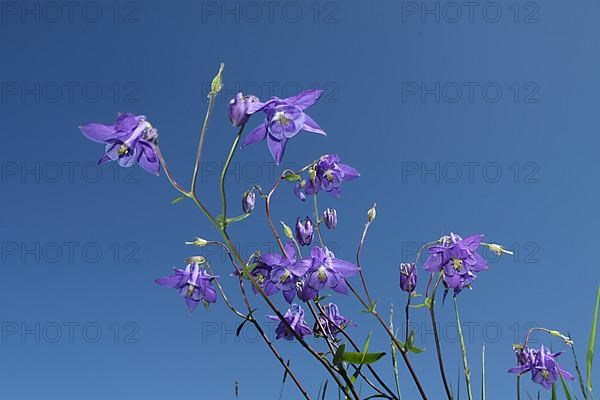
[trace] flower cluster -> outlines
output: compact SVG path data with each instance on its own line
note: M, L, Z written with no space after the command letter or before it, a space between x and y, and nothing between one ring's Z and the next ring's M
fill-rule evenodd
M532 381L540 385L546 389L551 389L553 384L562 377L574 381L574 377L568 372L561 368L555 359L562 353L551 353L543 344L539 350L531 349L527 347L517 346L515 350L518 365L508 371L519 375L531 372Z
M458 235L451 233L449 237L445 237L441 240L441 244L435 245L428 249L430 256L425 262L424 269L429 272L443 272L443 281L446 287L454 290L455 296L465 288L470 287L471 283L476 279L477 273L488 268L487 262L477 251L480 246L483 235L474 235L463 239Z

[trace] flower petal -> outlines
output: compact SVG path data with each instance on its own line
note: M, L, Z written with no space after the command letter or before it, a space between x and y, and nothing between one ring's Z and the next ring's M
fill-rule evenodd
M327 134L321 128L309 115L305 114L304 115L304 124L302 128L304 130L310 132L315 133L326 136Z
M115 130L115 126L106 125L95 123L88 123L90 124L85 124L79 127L82 133L89 139L96 142L102 143L106 143L106 141L116 136Z
M149 143L140 141L138 145L140 149L140 152L138 158L138 163L142 168L151 173L155 175L159 175L160 165L157 155L153 146Z
M356 274L360 271L359 267L352 263L347 261L336 258L333 258L332 261L333 269L343 277L347 278Z
M359 177L360 173L354 168L346 164L341 164L342 163L338 164L338 166L343 173L343 177L344 181L350 181Z
M279 141L274 139L271 135L268 135L267 141L269 149L277 165L279 165L283 157L285 150L285 146L288 139L283 139Z
M313 105L321 96L324 90L307 90L302 92L295 96L283 100L290 104L298 107L303 110Z
M251 144L264 140L266 136L267 132L267 124L265 123L257 127L247 135L241 147L245 147Z

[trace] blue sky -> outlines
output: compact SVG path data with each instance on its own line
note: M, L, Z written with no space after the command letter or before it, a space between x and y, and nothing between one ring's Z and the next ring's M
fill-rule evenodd
M338 208L339 228L327 238L340 258L353 259L368 209L376 201L379 215L368 236L362 257L366 275L384 315L392 302L398 311L406 300L398 288L398 264L413 257L415 246L453 231L465 235L479 233L516 251L515 257L496 260L459 299L476 387L480 384L480 348L486 343L489 398L505 399L514 396L514 379L505 372L515 361L510 347L534 324L572 333L583 360L598 279L593 253L597 239L598 170L597 95L600 88L600 5L597 1L479 2L470 6L455 2L333 1L301 2L181 2L176 5L152 0L142 2L3 2L0 6L1 89L0 98L4 141L0 148L2 192L0 290L1 316L0 371L4 378L0 393L4 398L176 398L200 391L199 398L231 399L237 380L241 399L278 398L282 371L249 329L236 339L237 322L222 304L190 314L175 293L152 283L195 252L182 243L196 236L216 238L217 234L190 203L169 204L176 195L165 180L138 170L95 165L103 147L83 139L77 127L91 121L110 123L118 111L145 114L159 130L163 149L178 180L189 181L209 83L221 62L225 62L224 84L207 137L199 191L211 209L218 209L217 176L235 133L227 121L226 102L239 90L262 97L291 95L310 87L326 91L309 113L330 134L325 138L303 133L289 144L283 166L300 166L326 153L336 153L362 173L360 179L345 186L342 199L322 195L320 206ZM228 179L231 202L237 207L241 193L253 184L268 186L277 173L264 143L239 151ZM412 357L431 398L442 398L428 317L419 309L413 317L418 341L428 351ZM245 254L274 247L260 207L253 216L230 230ZM451 303L438 310L447 367L454 387L461 367ZM314 394L326 375L292 342L278 345ZM298 202L287 185L274 197L274 218L290 222L311 212L310 205ZM338 302L357 321L356 338L362 342L376 326L349 297ZM208 252L232 298L236 286L223 253ZM414 387L402 369L402 389L407 399L417 398ZM371 348L388 351L389 343L377 332ZM270 314L257 297L257 315ZM299 398L289 384L283 398ZM571 359L563 354L564 367L573 370ZM523 388L533 394L537 389L527 382ZM380 364L387 372L389 357Z

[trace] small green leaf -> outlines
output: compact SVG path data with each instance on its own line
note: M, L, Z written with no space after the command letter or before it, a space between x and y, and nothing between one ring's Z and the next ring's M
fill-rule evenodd
M339 346L335 353L333 360L333 364L339 367L341 366L343 359L343 355L345 351L345 344L343 344Z
M244 214L234 217L228 218L226 222L227 224L228 225L232 223L234 223L242 221L249 217L252 214Z
M562 388L565 395L565 399L568 400L572 400L572 397L568 388L563 378L562 374L559 373L561 381Z
M297 174L293 173L288 173L290 174L287 174L282 178L289 182L292 182L301 181L301 176Z
M371 364L376 362L387 354L383 352L373 353L349 352L344 352L341 357L343 361L348 362L354 364Z
M179 196L171 201L172 206L173 205L178 203L185 199L185 196L181 195L182 196Z

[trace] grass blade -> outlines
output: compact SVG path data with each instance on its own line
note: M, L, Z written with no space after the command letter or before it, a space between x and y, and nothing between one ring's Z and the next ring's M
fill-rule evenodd
M598 315L600 304L600 286L598 290L593 321L590 336L586 359L587 383L587 387L590 394L592 394L592 380L591 376L592 372L592 366L594 353L596 333L597 329Z
M458 306L456 301L456 297L453 298L454 302L456 318L457 325L460 342L462 357L466 383L468 398L469 400L473 400L472 392L471 387L470 370L468 366L468 361L467 357L466 348L463 335L458 310Z
M481 396L481 400L485 400L486 398L486 388L485 369L485 345L484 343L482 350L482 383Z
M396 392L399 400L402 400L402 396L400 386L398 366L397 348L393 340L391 342L391 354L394 376L395 380ZM394 333L393 314L393 305L390 305L390 331ZM397 331L396 334L397 337Z
M572 397L568 388L563 378L562 374L559 373L560 378L563 391L565 395L565 399L568 400L572 400Z

